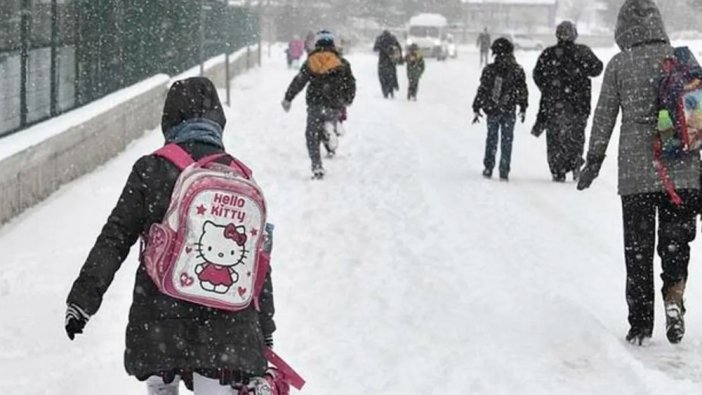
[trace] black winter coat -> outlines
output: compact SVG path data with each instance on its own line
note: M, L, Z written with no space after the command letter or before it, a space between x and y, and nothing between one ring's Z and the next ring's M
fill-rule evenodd
M272 284L269 275L260 300L261 312L257 312L253 306L243 311L232 313L174 299L161 293L148 275L144 265L140 264L137 270L133 298L126 335L125 367L128 373L142 380L152 375L184 369L193 369L211 377L219 374L214 370L221 369L246 376L263 374L267 365L264 356L264 336L275 332ZM172 191L180 170L167 160L153 155L146 155L136 162L119 199L89 255L68 297L68 303L76 303L92 316L98 311L105 293L133 244L155 223L162 221L169 204ZM210 154L221 152L219 148L206 144L189 142L180 145L196 160Z
M377 37L374 46L374 51L379 52L378 71L379 79L384 93L389 93L399 89L396 66L397 64L402 63L403 59L402 49L398 41L395 36L388 32L385 32Z
M534 79L542 94L541 101L540 115L548 120L552 115L557 115L559 110L565 108L574 114L588 116L591 110L591 83L590 78L600 75L603 69L603 64L588 46L562 41L555 46L549 47L540 55L533 73Z
M341 109L352 104L356 93L356 81L351 69L350 63L335 51L330 49L318 49L311 53L299 72L290 85L285 95L285 100L292 101L305 87L309 83L307 90L306 100L308 106L319 106L337 109Z
M517 64L513 56L498 56L494 62L486 66L483 70L480 81L480 85L473 103L473 111L477 114L481 109L488 115L514 113L517 105L523 112L528 108L528 90L524 71L521 66Z

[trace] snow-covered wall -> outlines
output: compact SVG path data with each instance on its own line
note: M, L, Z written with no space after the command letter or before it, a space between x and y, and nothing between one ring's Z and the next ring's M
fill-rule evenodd
M159 126L165 93L173 80L200 74L197 67L173 78L167 75L158 75L84 106L17 133L0 139L0 223L6 222L26 209L40 202L64 184L90 172L123 150L130 142ZM230 55L229 76L233 78L257 64L258 48L245 49ZM205 75L212 79L217 86L223 87L226 81L225 55L208 60L205 66Z

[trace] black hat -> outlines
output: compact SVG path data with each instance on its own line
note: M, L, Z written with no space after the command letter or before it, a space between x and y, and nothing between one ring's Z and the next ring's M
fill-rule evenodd
M162 130L165 135L169 130L185 121L192 119L202 118L210 120L220 125L223 129L226 123L226 119L216 88L210 79L204 77L194 77L177 81L170 87L164 106L161 124Z
M575 24L569 21L564 21L558 25L556 31L556 36L558 40L562 41L573 42L577 39L578 35L577 28Z
M494 55L505 55L512 54L514 50L514 46L507 38L501 37L492 42L491 49Z
M335 48L335 40L334 36L330 31L326 30L320 30L316 35L316 40L315 44L316 48Z

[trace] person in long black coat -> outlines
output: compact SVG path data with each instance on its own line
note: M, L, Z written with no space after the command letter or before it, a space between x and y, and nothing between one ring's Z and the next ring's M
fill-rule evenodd
M229 312L175 299L160 292L148 274L144 263L140 262L136 271L136 278L126 334L125 366L127 373L147 382L150 390L155 392L160 388L177 387L179 377L195 377L195 391L199 382L218 380L228 385L232 382L263 375L267 367L264 351L266 345L271 346L275 324L273 320L274 309L271 277L267 276L258 311L252 306L238 312ZM145 155L134 164L122 193L87 258L67 298L66 331L71 340L83 330L90 316L96 314L115 274L140 236L146 234L152 224L162 222L169 205L172 191L181 170L168 160L154 155ZM162 120L162 128L167 143L177 143L196 160L212 154L225 152L222 137L226 119L214 85L206 78L197 77L176 82L171 88L166 98Z
M601 74L603 70L603 64L588 46L575 43L577 31L573 23L566 21L558 25L556 34L558 41L557 45L548 48L540 55L533 73L533 77L542 94L537 121L532 133L538 136L546 129L547 135L547 157L553 180L557 182L565 181L567 172L573 172L573 178L578 179L584 160L585 131L591 108L591 79Z
M394 97L394 92L399 89L396 66L402 62L403 57L401 47L396 37L386 30L375 40L374 51L379 52L378 68L378 72L382 93L385 98Z

